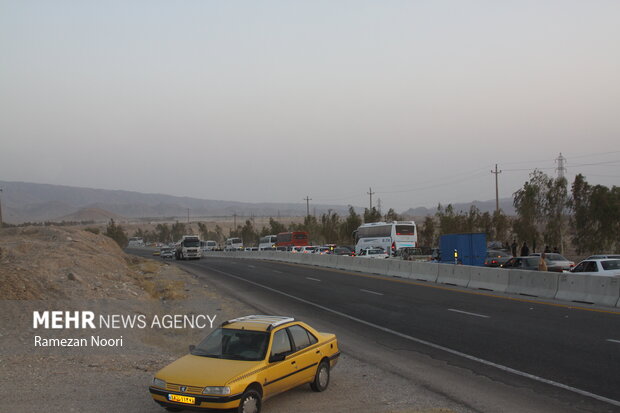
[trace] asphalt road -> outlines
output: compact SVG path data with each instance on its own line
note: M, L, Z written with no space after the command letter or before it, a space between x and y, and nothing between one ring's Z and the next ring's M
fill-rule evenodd
M305 266L244 259L206 258L197 261L179 263L199 278L207 277L227 285L231 291L243 291L258 301L275 300L292 310L301 307L319 313L332 323L357 334L362 341L379 342L390 348L427 355L514 389L527 389L532 393L584 411L620 411L620 313L613 310L605 311L497 296L440 285Z

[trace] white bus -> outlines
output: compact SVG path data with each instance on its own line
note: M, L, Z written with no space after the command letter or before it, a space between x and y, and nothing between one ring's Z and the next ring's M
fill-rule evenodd
M406 247L417 247L417 233L416 226L414 221L394 221L392 222L380 222L364 224L359 227L354 233L355 239L355 251L358 255L361 250L378 247L383 249L391 256L396 255L399 250Z
M264 250L268 248L270 249L274 248L275 250L275 245L277 241L277 236L275 235L266 235L268 236L261 237L259 241L259 245L258 247L259 251Z
M224 251L233 251L242 250L243 248L243 242L241 238L235 237L231 238L228 238L226 241Z

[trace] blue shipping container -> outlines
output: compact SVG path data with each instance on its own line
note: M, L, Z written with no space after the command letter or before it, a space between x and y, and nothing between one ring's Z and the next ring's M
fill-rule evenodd
M448 234L440 236L440 241L441 263L454 263L454 251L458 250L458 260L459 264L480 266L484 265L487 250L486 245L486 234L482 233L465 233L461 234Z

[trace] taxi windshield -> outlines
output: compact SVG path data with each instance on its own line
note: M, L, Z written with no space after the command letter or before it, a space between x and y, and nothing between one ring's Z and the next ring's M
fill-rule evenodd
M240 330L224 328L218 328L206 338L191 351L192 355L233 360L258 361L265 358L269 335L265 332L245 330Z

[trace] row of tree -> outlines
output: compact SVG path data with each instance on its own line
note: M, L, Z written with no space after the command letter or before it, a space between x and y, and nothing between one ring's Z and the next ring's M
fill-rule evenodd
M583 174L577 175L569 191L566 179L551 177L536 169L521 188L514 193L515 218L507 216L500 210L493 213L482 212L473 205L468 211L455 211L452 205L439 205L434 216L427 216L418 227L419 244L428 247L437 246L440 234L476 232L486 233L488 239L508 244L513 237L520 242L526 241L533 247L545 245L565 247L572 243L577 253L611 252L620 250L620 188L588 184ZM202 239L215 240L222 245L228 236L242 238L246 245L257 245L262 236L288 231L307 231L312 243L321 244L332 243L349 245L354 243L353 233L362 223L404 220L391 208L384 216L376 208L366 209L359 215L351 205L345 217L331 210L318 217L307 215L302 223L294 223L287 226L270 217L269 225L257 228L253 219L249 219L226 234L218 224L211 231L204 222L198 223L198 232ZM172 242L193 231L191 226L177 222L171 225L159 224L151 231L139 229L132 236L141 237L148 242ZM121 227L111 221L105 233L126 244L127 237Z
M589 185L582 173L576 176L569 193L566 178L552 178L539 171L534 171L522 188L515 193L514 202L517 214L513 227L515 234L521 239L529 241L534 245L542 243L549 245L568 245L568 239L578 254L601 252L616 252L620 250L620 188L615 186L611 188L601 185Z

